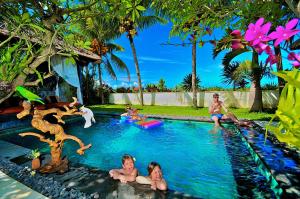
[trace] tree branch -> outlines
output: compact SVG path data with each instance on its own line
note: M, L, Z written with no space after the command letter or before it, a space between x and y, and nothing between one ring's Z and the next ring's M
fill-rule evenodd
M62 15L65 14L69 14L75 12L81 11L86 9L89 8L97 3L97 1L95 1L95 2L88 5L73 9L65 9L61 11Z
M69 139L73 140L78 143L80 147L77 151L77 152L79 155L83 155L84 154L84 150L85 150L91 147L93 145L89 144L85 146L83 142L78 138L72 135L66 135L65 137L64 135L64 140Z
M10 97L11 96L12 96L15 91L13 89L10 93L3 98L0 99L0 104Z
M32 82L27 82L23 85L28 86L36 86L42 81L39 79L37 80L36 80ZM53 76L53 73L49 73L42 78L45 79L46 79Z
M15 32L14 30L13 32L7 39L0 43L0 48L12 39L16 36L20 29L22 25L20 25L16 28Z
M44 136L37 133L31 132L27 132L25 133L20 133L19 135L23 137L26 136L33 136L38 137L40 141L48 143L50 146L51 147L57 147L58 145L57 143L49 139L46 139Z

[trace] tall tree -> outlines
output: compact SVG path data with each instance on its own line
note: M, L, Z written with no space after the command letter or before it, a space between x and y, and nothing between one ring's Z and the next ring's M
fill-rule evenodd
M142 85L140 69L139 65L135 46L134 41L134 37L137 35L138 31L142 30L148 27L157 23L165 23L165 20L156 15L149 15L149 13L151 14L150 5L150 1L132 0L126 0L126 5L125 9L121 9L120 14L121 18L120 25L120 33L124 33L128 34L126 35L129 40L134 60L138 81L140 97L140 102L142 106L144 105L143 94L143 89ZM146 12L148 15L145 15Z
M83 30L89 38L93 38L92 43L92 51L100 56L100 60L96 63L98 68L99 85L100 103L104 103L104 98L102 77L102 73L103 67L113 79L117 78L114 67L120 70L127 72L128 79L130 80L130 74L128 68L124 62L114 53L119 52L125 51L123 47L118 45L111 42L111 40L119 36L120 36L117 18L110 16L109 17L93 18L89 18L83 25L84 29ZM102 8L97 8L100 9Z
M196 78L197 74L196 53L197 43L199 43L199 47L202 47L204 43L202 40L204 36L208 34L211 35L212 33L212 29L216 27L221 27L226 25L228 16L229 17L233 15L231 14L235 9L234 5L227 0L228 4L221 5L221 1L217 0L209 1L208 0L190 1L173 0L161 1L155 0L153 4L158 13L162 15L166 16L171 19L173 25L172 29L170 33L171 36L180 36L184 42L189 36L187 43L183 43L192 46L192 76L193 106L197 108L197 97ZM213 44L215 44L214 40L209 41Z

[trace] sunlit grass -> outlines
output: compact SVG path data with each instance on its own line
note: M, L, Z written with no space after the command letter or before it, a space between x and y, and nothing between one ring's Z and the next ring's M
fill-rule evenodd
M192 107L167 106L146 106L134 105L133 107L138 109L140 114L155 114L159 115L188 116L211 116L208 112L208 108L198 108L196 109ZM235 114L238 118L242 119L261 120L270 120L270 118L274 115L269 113L263 112L258 113L254 112L249 113L249 109L239 108L241 109L229 108L229 111ZM120 113L125 112L124 107L125 109L125 105L92 105L94 106L89 106L94 110L113 112Z

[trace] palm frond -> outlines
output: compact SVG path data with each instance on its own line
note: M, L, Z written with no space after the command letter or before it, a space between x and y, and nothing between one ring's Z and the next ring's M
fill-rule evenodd
M166 24L167 22L168 21L163 18L158 16L140 16L137 21L136 23L137 23L139 29L142 30L153 25L157 23Z
M242 49L233 50L225 54L224 58L222 59L222 63L224 66L229 65L232 60L233 59L239 55L246 52L249 52L250 50L246 48Z
M106 47L107 46L110 53L112 53L114 51L124 51L125 49L120 45L112 43L106 43Z
M110 62L109 59L104 59L106 60L102 62L104 62L104 66L110 76L114 79L116 79L116 75Z
M213 49L213 59L214 59L223 51L227 49L230 49L231 47L231 45L232 39L230 35L225 35L222 39L218 41L216 45Z
M129 82L130 80L130 73L128 68L126 64L118 57L112 53L111 56L111 60L117 68L121 70L126 71L128 78Z
M221 76L223 77L222 80L222 82L228 85L232 84L235 80L233 76L234 72L239 66L239 62L232 62L234 63L230 63L230 64L223 67L223 72Z
M252 79L253 74L254 70L253 72L252 62L249 60L244 60L246 61L241 62L238 68L234 71L233 75L234 79L238 80L243 78L248 79Z

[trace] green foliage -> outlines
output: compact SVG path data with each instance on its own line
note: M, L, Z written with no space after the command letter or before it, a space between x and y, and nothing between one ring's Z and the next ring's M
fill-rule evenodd
M118 87L116 90L117 93L130 93L130 91L131 93L130 88L122 87Z
M145 88L147 90L145 91L152 92L157 92L159 90L155 84L150 84L152 83L148 84L147 84Z
M182 89L183 87L184 91L192 91L192 74L189 74L185 76L182 83L181 83L182 85ZM196 78L196 89L199 89L200 80L198 76Z
M276 75L282 78L287 82L281 93L279 101L278 108L275 114L267 126L267 130L273 131L279 140L295 146L300 146L300 72L298 69L294 69L291 71L282 71L274 73ZM278 117L280 121L277 126L271 126L272 120Z
M157 86L160 92L161 91L162 92L166 90L167 89L165 83L165 81L162 77L159 81L159 82Z
M262 86L262 90L277 90L278 89L278 85L276 83L272 82L270 83L268 83Z
M0 80L10 83L21 73L22 73L25 68L30 64L33 58L32 45L28 42L24 42L23 40L19 40L19 41L11 45L7 45L4 47L0 49Z
M38 149L34 149L36 150L31 150L31 152L32 153L28 154L28 158L33 159L35 159L39 157L40 155L40 153Z

